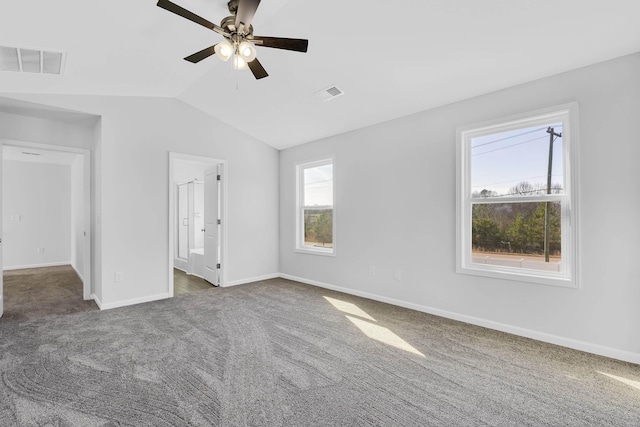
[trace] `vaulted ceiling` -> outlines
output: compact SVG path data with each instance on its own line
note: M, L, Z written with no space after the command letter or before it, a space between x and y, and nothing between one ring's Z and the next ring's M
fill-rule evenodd
M66 65L62 76L9 72L0 72L0 94L35 93L176 97L277 148L293 146L580 67L640 51L639 0L365 0L263 0L252 23L258 35L309 39L308 54L258 47L258 58L271 76L256 81L249 71L233 71L230 62L224 63L213 56L195 65L181 59L223 39L216 33L157 7L156 0L112 0L99 2L83 0L1 0L0 45L67 51ZM229 14L225 0L173 0L178 4L215 23ZM345 94L325 103L315 93L335 84Z

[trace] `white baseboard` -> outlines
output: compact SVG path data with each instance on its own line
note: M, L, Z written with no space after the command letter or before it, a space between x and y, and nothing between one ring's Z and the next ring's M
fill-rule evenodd
M84 278L82 274L80 274L76 267L72 264L71 265L74 270L76 274L81 280L84 284Z
M640 364L640 354L618 349L555 335L510 325L475 317L426 306L355 290L286 274L280 274L280 277L307 284L337 291L419 311L438 316L492 329L565 347L636 364Z
M101 300L96 296L98 295L92 294L91 297L91 299L93 299L100 310L102 310L102 304Z
M283 277L283 275L279 273L275 273L271 274L260 276L243 279L232 281L228 281L223 287L227 287L234 286L259 281L272 279L276 278Z
M148 296L110 303L103 303L98 301L97 297L93 296L96 302L101 310L105 310L143 303L150 302L158 300L170 298L169 292L165 293Z
M7 266L3 266L3 270L5 271L14 270L24 269L37 268L45 267L62 266L71 265L71 261L68 261L64 262L55 262L49 263L31 264L27 265Z

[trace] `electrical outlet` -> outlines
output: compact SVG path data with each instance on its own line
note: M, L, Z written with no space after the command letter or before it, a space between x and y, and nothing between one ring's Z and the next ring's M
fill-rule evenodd
M38 247L37 249L37 253L42 254L40 253L44 253L44 247Z
M394 276L395 280L400 281L402 280L402 276L403 272L402 269L398 268L394 270Z
M115 275L115 282L123 282L124 278L124 276L123 272L116 272Z
M10 216L11 220L12 221L21 221L21 215L13 214Z
M369 268L369 276L374 277L376 274L375 267L374 265L370 265Z

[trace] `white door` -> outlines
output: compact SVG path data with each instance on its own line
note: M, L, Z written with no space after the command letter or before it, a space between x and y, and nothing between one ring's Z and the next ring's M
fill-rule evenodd
M205 204L204 211L204 261L205 265L204 278L209 282L215 285L219 285L218 274L218 251L219 247L218 230L218 190L218 167L217 165L210 168L205 171L204 186L204 200Z
M3 279L2 268L0 269L0 318L3 313ZM2 267L3 262L2 240L1 235L2 237L2 231L1 224L0 227L0 267ZM0 224L2 223L2 199L3 199L1 191L0 192ZM0 159L0 189L2 189L2 159ZM0 142L0 152L2 149L2 145Z

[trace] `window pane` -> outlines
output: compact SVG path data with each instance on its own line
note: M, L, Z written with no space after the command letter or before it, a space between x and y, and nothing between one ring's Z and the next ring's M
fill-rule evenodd
M333 209L324 209L320 210L316 209L304 209L304 245L307 246L329 248L333 248L333 232L332 228L333 224Z
M563 194L563 141L561 136L563 129L562 123L549 123L551 124L524 128L471 138L471 197L527 196L550 193L555 194ZM550 142L551 130L553 134L551 172L551 186L547 187L548 182Z
M561 202L531 202L529 203L512 203L488 204L476 203L472 205L472 262L478 264L487 264L528 269L560 272L561 250ZM549 261L545 261L545 242L548 242ZM545 237L546 223L546 208L548 208L548 237Z
M304 186L304 206L333 206L333 163L315 167L305 168L303 172Z

